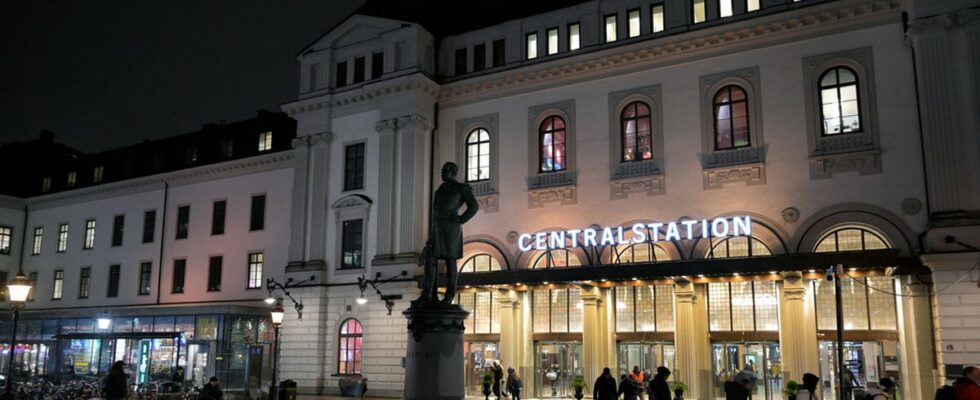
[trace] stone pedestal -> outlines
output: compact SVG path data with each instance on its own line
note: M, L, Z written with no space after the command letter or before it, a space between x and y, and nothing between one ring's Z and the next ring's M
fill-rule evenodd
M403 312L408 321L408 334L406 356L405 385L404 395L406 400L462 400L464 396L464 364L463 343L464 321L470 314L457 305L434 304L422 307L414 306Z

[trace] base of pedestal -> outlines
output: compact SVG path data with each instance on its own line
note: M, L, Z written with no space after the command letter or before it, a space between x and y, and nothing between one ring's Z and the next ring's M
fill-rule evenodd
M456 305L433 304L420 307L414 306L403 312L408 320L408 330L405 378L405 400L463 400L465 389L464 384L463 323L470 313Z

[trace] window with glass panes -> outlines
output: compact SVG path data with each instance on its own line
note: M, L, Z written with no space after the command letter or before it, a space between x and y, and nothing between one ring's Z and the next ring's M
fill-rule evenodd
M251 199L249 231L263 230L264 228L266 199L266 195L253 195Z
M501 270L501 266L496 258L489 254L477 254L466 259L462 264L459 271L464 273L468 272L482 272L497 271Z
M211 256L209 259L209 264L207 286L207 291L212 292L221 290L222 268L223 260L223 256Z
M833 135L847 133L858 132L862 130L859 103L857 75L848 67L835 67L823 73L820 78L819 82L821 110L822 130L823 135Z
M765 243L754 237L743 237L730 237L718 240L713 239L707 254L704 256L707 258L723 258L742 257L765 256L772 255L771 251Z
M568 43L570 51L578 50L580 47L580 23L573 23L568 25Z
M251 289L256 288L260 288L262 284L262 279L264 258L264 254L261 252L249 253L247 284L247 288Z
M566 142L565 144L566 132L565 122L560 116L548 116L541 124L539 128L539 157L540 163L539 172L553 172L562 171L567 168L566 161Z
M54 273L52 300L58 300L62 298L63 290L64 274L64 270L55 270Z
M640 10L638 9L628 11L628 37L631 38L639 36L641 32L640 15Z
M224 234L225 229L226 209L227 202L223 200L213 202L212 215L212 220L211 235L219 235Z
M671 258L668 252L659 245L647 242L623 246L613 245L613 258L612 263L617 264L642 263L647 263L668 260Z
M65 223L59 225L58 239L57 250L59 252L65 252L67 249L68 238L69 224Z
M617 40L617 14L613 14L605 16L604 20L605 42L613 42Z
M488 130L481 128L473 130L467 137L466 152L466 182L473 182L484 181L490 179L490 136Z
M43 227L35 227L34 229L32 243L32 248L31 255L37 255L41 254L42 245L43 239Z
M113 221L112 235L111 242L111 246L121 246L123 243L123 239L125 220L125 215L115 215Z
M10 254L11 250L12 231L11 227L4 226L0 226L0 254Z
M83 245L83 249L91 249L94 247L96 222L94 219L90 219L85 222L84 241Z
M656 4L651 7L651 24L652 32L655 33L662 32L665 26L664 23L664 4Z
M360 374L361 370L363 338L363 333L361 323L357 320L352 318L344 321L340 324L338 354L338 373L343 375L352 374Z
M37 289L36 285L32 285L32 286L28 293L28 301L33 301L35 300L35 296ZM31 282L35 282L36 284L38 277L38 273L36 272L31 272L29 273L28 274L28 278Z
M713 282L707 284L708 297L709 329L713 331L778 331L778 295L775 281L736 281L734 282Z
M150 262L142 262L140 265L140 270L138 285L138 295L149 295L151 291L151 287L152 265Z
M756 11L760 9L760 0L746 0L746 11L749 12Z
M262 152L263 151L267 151L272 149L273 141L272 142L273 136L273 132L269 131L270 132L264 132L259 134L258 139L258 151Z
M78 297L81 299L88 298L89 296L89 291L91 276L91 267L84 267L80 269L79 289L79 293Z
M748 147L750 146L748 102L746 91L737 85L727 85L718 90L715 94L713 104L714 116L715 150L727 150Z
M729 17L733 15L732 0L718 0L719 12L719 16L722 18Z
M346 269L363 268L363 219L356 219L343 221L342 230L342 253L341 268Z
M581 265L579 259L570 250L564 249L554 249L541 253L532 264L532 268L555 268Z
M895 297L891 293L895 292L893 279L888 276L851 276L845 273L841 279L841 291L844 329L849 330L897 330L897 310ZM818 242L814 252L860 251L864 250L885 249L890 247L883 236L867 228L846 226L834 230L824 235ZM817 325L819 330L836 330L836 306L833 282L814 280L812 283L815 296Z
M104 167L102 166L98 166L93 169L93 181L94 183L98 183L102 181L103 179Z
M175 259L173 265L172 289L172 293L184 293L184 288L186 261L185 259Z
M356 144L348 145L345 150L345 167L344 190L356 190L364 188L364 171L365 143L358 143Z
M627 162L648 160L652 158L652 141L651 120L650 107L645 103L636 101L629 104L624 108L621 114L622 161Z
M706 19L705 0L693 0L692 5L692 19L695 24L704 22Z
M464 322L465 332L469 333L484 334L495 334L500 333L500 322L499 303L498 299L493 292L466 292L457 295L457 303L471 313Z
M153 242L154 238L156 213L155 210L147 210L144 214L144 222L142 239L142 243L148 243Z
M614 291L616 315L616 332L674 332L674 316L673 299L674 291L672 285L641 285L639 286L617 286Z
M185 205L183 206L179 206L177 212L177 220L175 236L176 239L187 239L189 231L189 227L190 205Z
M557 54L559 50L559 32L558 28L551 28L546 31L547 35L547 54L550 55Z
M533 59L537 57L537 33L531 33L526 36L526 59Z
M576 288L566 289L556 289L532 290L532 324L534 333L582 332L582 303L580 297L580 289Z
M116 264L114 265L110 265L109 269L107 291L107 297L117 297L118 295L119 284L120 276L120 265Z

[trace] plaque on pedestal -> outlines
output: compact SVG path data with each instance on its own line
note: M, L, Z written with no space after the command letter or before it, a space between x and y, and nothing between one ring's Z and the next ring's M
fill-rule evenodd
M408 318L408 336L406 356L405 400L462 400L464 396L464 364L463 343L464 321L470 314L458 305L438 303L431 303L423 305L415 305L402 313Z

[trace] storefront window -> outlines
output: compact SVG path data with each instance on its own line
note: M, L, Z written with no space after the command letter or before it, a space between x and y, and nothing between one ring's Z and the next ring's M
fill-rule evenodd
M61 321L60 330L60 334L71 334L76 332L76 321L72 319L65 319Z
M196 337L194 336L195 331L194 316L182 316L176 318L176 324L175 331L183 333L183 338L186 340L192 340Z
M133 318L114 318L112 324L113 332L133 332Z
M134 319L134 325L133 332L153 332L153 317L139 317Z
M582 332L582 307L579 289L570 289L536 290L532 291L532 319L535 333L566 332Z
M155 317L154 322L154 326L153 331L158 332L174 332L174 320L175 320L173 316L168 316L166 317Z
M214 316L209 316L207 317L197 317L197 323L196 338L200 340L217 340L217 334L218 318Z
M775 281L745 281L743 282L722 282L708 283L709 327L711 331L778 331L778 300Z
M673 287L668 285L616 287L614 292L616 304L616 332L645 332L664 331L669 332L674 330L673 311Z

